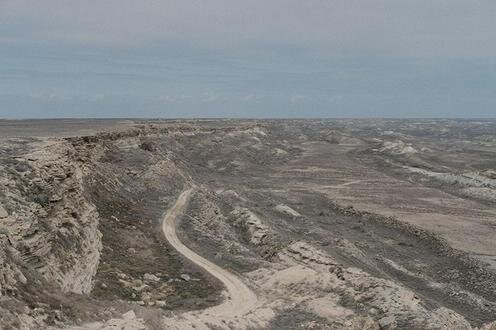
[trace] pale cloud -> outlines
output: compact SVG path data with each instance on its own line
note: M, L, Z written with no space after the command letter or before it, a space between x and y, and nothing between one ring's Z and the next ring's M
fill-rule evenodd
M217 94L219 93L211 92L206 92L202 94L200 98L201 102L203 102L207 103L219 101L221 99L221 95Z
M307 97L307 96L300 94L294 93L290 95L289 100L292 103L297 103L302 101L308 98Z
M254 0L244 1L222 0L140 0L96 0L78 1L56 0L0 0L0 116L26 117L53 116L203 116L317 116L471 116L494 117L496 86L496 2L488 0L376 0Z
M241 100L247 102L258 102L262 100L264 98L260 95L252 94L248 94L241 97Z
M327 96L327 101L329 101L331 103L337 102L343 100L345 97L342 95L332 95L328 97Z
M0 4L0 20L9 33L3 37L4 42L19 40L127 46L136 46L157 43L178 42L210 48L250 48L263 47L270 44L288 44L305 49L334 52L344 55L354 52L408 56L488 57L496 55L496 36L495 32L496 2L485 0L476 1L456 0L417 0L413 1L381 0L376 1L358 0L270 0L235 1L229 0L197 1L188 0L174 1L142 0L99 0L75 1L53 0L38 1L32 0L3 0Z
M51 92L52 93L38 92L37 93L33 93L29 94L29 97L42 101L56 103L71 100L71 97L67 95L61 95L57 93Z

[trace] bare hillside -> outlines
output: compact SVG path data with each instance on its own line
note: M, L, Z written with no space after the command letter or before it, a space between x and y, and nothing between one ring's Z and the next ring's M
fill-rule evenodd
M0 121L0 329L70 328L75 329L202 329L496 329L496 121L421 120L265 120L105 121Z

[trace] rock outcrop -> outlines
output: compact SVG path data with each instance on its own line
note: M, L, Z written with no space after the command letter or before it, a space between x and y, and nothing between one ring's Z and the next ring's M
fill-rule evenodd
M39 289L29 291L30 299L36 300L35 294L43 295L44 283L49 283L62 292L86 294L92 290L93 280L99 261L101 246L101 235L98 229L98 215L94 206L87 200L83 186L83 170L75 160L73 147L64 140L36 140L18 147L13 143L10 154L0 159L0 181L2 188L0 195L0 288L1 295L13 301L17 301L21 291L26 298L24 286L28 280L26 274L37 280L28 286ZM16 314L22 319L26 319L25 310Z

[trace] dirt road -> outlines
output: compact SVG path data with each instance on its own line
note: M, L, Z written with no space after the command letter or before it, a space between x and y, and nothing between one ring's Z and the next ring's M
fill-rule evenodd
M189 188L181 193L174 205L168 210L163 219L162 228L167 241L180 253L190 261L202 268L223 283L226 288L224 303L207 309L200 314L196 314L194 318L198 320L198 318L203 319L202 315L208 318L213 317L217 319L232 319L250 313L257 304L257 297L253 291L247 286L235 275L200 256L183 244L179 239L176 233L176 222L178 217L180 217L188 203L191 196L196 188ZM192 318L185 316L190 320Z

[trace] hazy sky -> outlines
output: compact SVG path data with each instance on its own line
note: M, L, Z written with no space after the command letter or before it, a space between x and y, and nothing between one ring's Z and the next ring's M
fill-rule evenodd
M383 117L496 117L496 0L445 0L325 0L204 0L150 1L144 0L76 1L62 0L12 1L0 0L0 117L22 118L35 117Z

